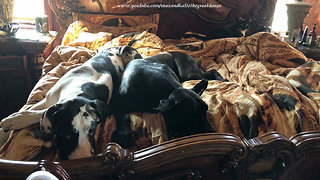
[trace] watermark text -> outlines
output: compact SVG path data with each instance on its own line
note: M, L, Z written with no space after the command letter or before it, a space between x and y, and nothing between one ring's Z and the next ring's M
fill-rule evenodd
M223 6L220 4L186 4L182 4L178 3L180 4L120 4L116 6L119 8L128 8L132 9L139 8L174 8L193 8L197 9L204 8L219 8Z

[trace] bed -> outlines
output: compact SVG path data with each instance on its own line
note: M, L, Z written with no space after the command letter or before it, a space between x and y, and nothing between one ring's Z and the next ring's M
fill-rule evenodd
M47 91L67 72L73 68L79 66L95 54L97 49L103 47L127 45L133 38L140 37L133 46L144 57L171 50L181 51L190 55L207 71L215 69L229 82L210 80L208 87L201 97L209 106L207 117L217 132L188 136L168 141L159 114L141 113L130 114L132 129L136 137L135 146L125 149L109 140L115 128L113 117L98 125L96 136L98 154L91 157L73 160L59 161L52 143L36 138L39 128L37 124L27 128L11 132L10 136L0 149L0 179L23 179L33 172L43 168L62 179L222 179L320 179L319 162L320 158L319 93L320 64L315 60L309 59L273 34L267 32L270 28L276 0L212 0L208 1L156 0L149 1L137 0L117 0L113 1L101 0L86 1L50 0L50 5L57 17L63 36L62 44L55 48L44 64L41 78L30 94L25 106L20 111L27 109L44 98ZM251 122L256 125L254 131L240 124L240 121ZM199 81L193 80L182 83L185 88L190 88ZM207 7L195 8L205 3ZM187 4L194 8L180 7ZM168 7L168 5L181 5L178 7Z

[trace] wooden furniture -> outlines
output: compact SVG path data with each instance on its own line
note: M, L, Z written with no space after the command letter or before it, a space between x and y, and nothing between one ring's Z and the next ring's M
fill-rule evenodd
M57 163L69 174L72 180L81 179L146 179L164 179L168 180L181 179L203 179L207 180L216 179L292 179L319 179L320 141L320 132L305 132L297 135L289 139L277 133L269 133L261 137L248 140L241 140L237 136L230 134L219 134L217 133L196 135L177 139L137 151L132 153L116 144L110 143L106 148L104 153L99 155L88 158L74 160L70 160ZM33 172L39 169L41 162L31 162L0 160L0 179L23 179ZM61 171L59 169L51 173L57 174Z
M271 132L256 138L246 140L232 134L215 133L194 135L169 141L134 152L130 152L113 143L108 144L103 153L88 158L58 162L68 173L72 179L184 179L320 179L319 161L320 155L320 132L303 132L289 138L275 132ZM251 34L259 31L270 25L276 0L261 1L257 0L212 0L204 2L220 4L222 8L214 9L189 9L185 8L177 9L154 9L115 7L119 4L147 4L158 3L178 4L181 0L154 0L150 1L142 0L125 1L121 0L110 1L94 0L82 5L82 1L58 0L50 0L50 5L58 17L59 22L63 31L74 20L73 13L82 13L107 14L118 15L120 19L125 15L141 15L160 14L159 26L157 33L161 38L179 38L184 32L191 31L207 34L211 34L218 29L223 30L229 29L238 30L240 21L248 24L247 34ZM33 162L0 160L0 179L22 179L39 168L39 162ZM201 0L189 1L201 5Z
M309 47L301 46L296 48L300 51L307 57L318 61L319 59L320 61L320 48L314 47Z
M13 36L0 35L0 81L0 117L1 119L18 110L25 104L27 99L28 95L37 81L38 81L41 74L42 63L44 62L44 51L49 43L53 37L52 35L48 35L37 33L33 30L25 30L21 29Z
M185 32L190 31L205 34L214 34L227 31L231 33L234 31L241 29L247 29L247 34L249 35L267 28L271 25L276 0L258 1L260 0L245 0L241 1L225 0L211 0L207 1L199 0L186 1L182 0L133 0L129 1L119 0L112 1L98 0L88 2L64 0L50 0L50 5L52 9L57 16L57 20L61 26L62 32L75 20L74 13L95 14L106 15L117 15L120 19L124 16L148 15L159 14L160 16L159 24L157 34L161 39L176 38L180 38ZM153 7L145 8L144 6L151 6L152 4L173 5L181 5L181 8L169 8ZM189 8L185 8L185 5L202 5L212 5L212 7L206 8L195 7ZM107 24L111 26L116 26L119 24L116 24L111 21L101 23L97 17L95 23L100 23ZM175 30L168 30L168 28L172 28Z

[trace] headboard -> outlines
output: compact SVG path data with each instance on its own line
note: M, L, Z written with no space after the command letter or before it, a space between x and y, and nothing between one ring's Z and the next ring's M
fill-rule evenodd
M91 23L101 24L109 26L127 27L144 26L151 23L157 24L157 27L151 26L146 28L153 28L152 32L154 32L161 38L179 38L183 34L187 32L192 32L207 35L214 35L222 33L219 37L228 36L237 36L231 32L245 29L249 35L263 30L270 25L273 17L273 13L275 8L276 0L94 0L90 1L86 0L49 0L52 9L56 15L62 31L66 30L69 24L80 18L90 19ZM106 18L101 18L103 16Z

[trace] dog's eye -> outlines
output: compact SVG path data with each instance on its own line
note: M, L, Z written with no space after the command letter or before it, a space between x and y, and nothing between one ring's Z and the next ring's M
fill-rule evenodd
M68 140L71 139L71 135L69 134L64 137Z
M90 115L86 112L84 112L83 115L84 117L88 117Z

